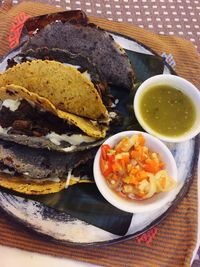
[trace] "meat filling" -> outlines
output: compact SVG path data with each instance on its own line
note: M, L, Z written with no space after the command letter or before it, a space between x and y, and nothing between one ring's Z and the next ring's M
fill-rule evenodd
M15 134L39 137L44 136L51 132L54 132L58 134L69 133L67 134L74 133L80 134L83 132L79 128L75 126L68 123L62 119L51 113L43 110L36 105L32 105L25 100L21 100L21 102L17 110L13 111L6 107L2 105L0 112L0 124L2 128L11 128L8 130L8 134Z

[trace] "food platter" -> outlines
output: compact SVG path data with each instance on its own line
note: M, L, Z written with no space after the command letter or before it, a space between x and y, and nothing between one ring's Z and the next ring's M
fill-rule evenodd
M75 196L70 202L71 208L69 212L62 210L61 205L56 206L53 202L61 204L62 200L70 200L65 198L65 190L61 194L54 194L46 199L38 200L24 198L5 191L0 191L0 207L8 214L27 227L51 239L68 244L87 246L85 245L100 245L109 244L136 237L156 225L171 213L187 192L192 181L194 166L197 157L198 143L198 137L182 143L166 143L175 158L178 169L178 173L179 185L174 192L169 203L163 208L155 211L138 214L121 214L120 211L115 211L111 214L112 210L103 208L104 214L93 211L101 207L97 205L106 206L100 197L96 199L96 195L100 195L94 184L85 185L83 184L73 188L73 185L70 189ZM152 76L160 73L160 68L161 58L145 46L138 42L127 37L111 33L114 39L119 45L125 49L131 62L137 67L136 71L138 75L138 82L141 82ZM79 201L84 201L84 196L87 200L86 205L88 204L88 210L81 210L81 216L78 215L79 210L74 211L72 209L77 205L72 202L81 191L82 197ZM19 53L21 47L10 52L0 63L0 73L5 70L7 59L12 57ZM110 230L115 222L114 215L121 219L121 226L125 225L125 229L123 233L118 229ZM161 73L174 74L173 69L165 62ZM128 100L122 91L119 101L119 105L123 108L124 102ZM102 221L107 219L107 224L101 227ZM154 62L154 64L148 64L148 60ZM132 131L138 126L132 125ZM95 216L95 223L92 222Z

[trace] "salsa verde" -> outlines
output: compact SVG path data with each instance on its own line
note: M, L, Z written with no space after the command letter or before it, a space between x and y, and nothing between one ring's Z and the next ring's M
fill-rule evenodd
M194 123L196 117L196 113L195 108L190 98L181 91L170 86L165 84L160 84L162 85L157 85L150 88L141 96L140 107L140 111L142 116L144 120L152 129L158 133L170 136L178 136L186 132L191 128Z

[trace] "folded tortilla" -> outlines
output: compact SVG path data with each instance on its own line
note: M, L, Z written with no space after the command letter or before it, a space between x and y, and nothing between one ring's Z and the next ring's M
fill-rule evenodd
M63 64L55 61L41 60L32 60L34 61L18 64L0 75L0 87L2 87L11 84L15 84L24 87L29 91L38 94L39 96L47 98L55 107L61 111L66 112L94 120L108 120L108 114L106 108L103 103L101 98L92 82L85 75L81 73L75 68L70 66L66 66ZM79 120L79 124L83 124L83 120ZM71 116L71 120L73 120L73 116Z
M59 118L62 119L68 123L73 125L79 128L82 132L91 137L98 138L96 139L105 137L107 128L107 126L97 123L99 122L94 122L88 119L80 117L71 113L62 111L57 108L47 99L38 95L38 94L31 92L24 88L23 87L11 84L0 88L0 99L1 101L10 100L21 100L19 101L25 100L28 102L38 106L39 107L43 110L53 114Z
M82 182L93 182L92 176L88 171L87 167L93 156L93 151L88 151L74 152L69 154L38 148L32 148L22 145L16 144L13 142L9 142L0 140L0 186L22 193L29 194L45 194L57 192L71 185Z

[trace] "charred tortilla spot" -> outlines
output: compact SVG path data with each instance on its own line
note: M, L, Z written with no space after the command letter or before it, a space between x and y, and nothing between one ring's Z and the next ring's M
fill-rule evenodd
M12 96L16 95L16 92L12 90L7 89L6 92L8 95Z
M12 164L13 161L11 157L7 157L4 159L8 162L11 162Z

